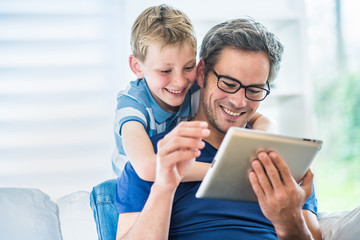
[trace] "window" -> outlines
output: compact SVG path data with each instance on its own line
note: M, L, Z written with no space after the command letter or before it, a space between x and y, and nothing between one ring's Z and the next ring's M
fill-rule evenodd
M121 1L109 0L73 0L57 1L35 0L2 0L0 4L0 126L0 156L1 160L0 181L2 186L39 187L51 193L60 195L63 188L67 194L71 190L89 189L101 181L111 177L111 156L114 144L114 139L112 131L116 93L120 88L120 74L127 65L122 58L124 55L122 45L123 28L120 24L122 13Z

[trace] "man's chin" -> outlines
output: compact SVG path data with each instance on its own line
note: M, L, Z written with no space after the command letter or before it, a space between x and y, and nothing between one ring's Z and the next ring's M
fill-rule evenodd
M223 124L223 128L226 132L230 127L244 127L246 126L246 122L242 120L243 121L225 121L225 123Z
M217 127L218 131L222 133L226 134L227 131L232 127L245 127L246 124L238 124L234 123L232 124L227 124L219 125L218 123Z

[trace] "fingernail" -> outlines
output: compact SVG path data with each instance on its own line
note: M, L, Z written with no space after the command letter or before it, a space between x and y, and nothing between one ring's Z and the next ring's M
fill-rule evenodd
M204 121L203 120L200 124L201 127L207 127L208 125L208 123Z
M206 135L210 134L210 130L208 129L203 129L202 131L202 135Z
M264 160L266 157L264 152L260 152L259 155L258 155L260 160Z
M254 160L253 162L252 160L252 166L255 168L257 168L261 166L260 162L258 160Z
M275 152L271 152L270 151L269 156L274 159L275 157L276 159L276 155L277 156Z
M250 179L254 179L255 181L255 173L252 171L250 171L248 175Z

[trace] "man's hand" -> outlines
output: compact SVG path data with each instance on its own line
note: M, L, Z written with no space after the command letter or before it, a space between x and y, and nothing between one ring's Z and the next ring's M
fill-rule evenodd
M155 184L172 189L177 187L182 179L190 170L195 160L200 154L200 149L204 148L205 144L202 140L202 138L207 137L211 131L207 128L208 124L206 122L198 121L192 121L188 122L182 122L179 124L161 140L158 143L157 162L157 166Z
M302 208L305 202L312 192L312 186L313 174L309 169L304 178L300 187L293 178L287 165L279 155L274 152L266 153L261 151L258 155L258 159L253 160L251 165L253 169L249 173L249 178L253 189L258 199L263 214L273 223L279 239L308 239L312 239L310 233L306 226L302 213Z

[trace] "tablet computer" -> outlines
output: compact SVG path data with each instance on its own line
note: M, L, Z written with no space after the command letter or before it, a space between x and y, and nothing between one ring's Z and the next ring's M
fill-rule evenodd
M294 179L299 183L309 168L314 158L322 145L322 141L313 139L299 138L267 133L265 132L236 127L231 127L226 134L223 141L216 154L211 166L205 176L196 194L196 198L210 198L228 200L252 202L257 202L257 198L252 189L248 176L248 170L251 168L250 163L259 151L276 151L284 160L288 165Z

